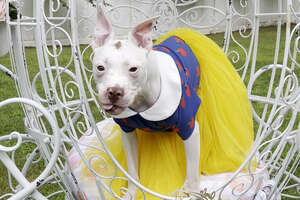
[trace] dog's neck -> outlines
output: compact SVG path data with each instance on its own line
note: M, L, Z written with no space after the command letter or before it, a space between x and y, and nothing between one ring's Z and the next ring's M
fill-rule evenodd
M161 77L159 67L159 63L158 55L154 51L150 51L148 57L148 61L145 67L146 69L147 78L140 91L136 97L133 103L130 107L133 110L137 112L142 112L148 109L156 102L159 97L161 88Z

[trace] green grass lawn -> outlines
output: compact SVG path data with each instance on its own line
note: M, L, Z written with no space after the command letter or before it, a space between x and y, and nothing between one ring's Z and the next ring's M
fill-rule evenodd
M257 69L273 63L276 35L276 27L265 27L260 30L259 45L257 53L256 68ZM23 122L24 114L20 106L7 106L0 109L0 136L7 134L13 131L17 131L21 133L25 133L24 124ZM11 97L17 97L18 93L14 81L12 80L6 75L0 71L0 102ZM36 49L32 48L26 48L26 58L28 65L29 74L31 81L39 70L36 55ZM255 94L265 95L269 82L270 74L267 74L258 79L253 90ZM17 152L15 156L17 165L21 167L24 163L26 159L25 155L31 152L35 145L23 145ZM8 178L6 170L2 163L0 163L0 196L10 191L9 186L7 182ZM41 161L33 166L29 171L27 176L31 181L37 176L38 172L42 170L44 165ZM234 64L236 68L240 68L245 61L245 57L238 45L231 43L229 50L235 50L240 53L241 58L238 62ZM65 47L62 55L59 60L63 65L67 63L71 52L69 47ZM284 26L283 28L278 59L278 63L282 63L283 59L284 45ZM223 33L210 35L208 36L221 46L223 42ZM239 43L240 43L244 46L248 47L250 39L246 39L239 37L237 33L234 33L234 35ZM0 58L0 64L1 64L10 68L10 60L8 55ZM44 194L48 194L55 190L57 186L45 186L42 191ZM253 106L258 113L261 113L264 105L260 103L254 103ZM40 95L44 96L41 82L38 82L37 86L37 90ZM90 62L88 57L84 57L84 62L90 66ZM249 69L245 81L246 85L249 80ZM299 78L300 76L299 69L296 68L295 72ZM50 199L63 199L63 196L57 196ZM288 192L291 194L297 194L294 190ZM97 120L101 120L101 116L95 116ZM300 170L298 167L297 173L299 177ZM255 132L257 129L257 123L255 123ZM276 79L277 81L280 75L276 75ZM69 69L73 70L73 66ZM241 76L242 71L239 71ZM4 143L10 145L12 144Z

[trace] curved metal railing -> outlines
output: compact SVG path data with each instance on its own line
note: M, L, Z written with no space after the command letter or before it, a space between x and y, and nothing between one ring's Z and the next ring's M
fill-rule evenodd
M165 196L154 192L141 185L128 174L115 159L107 147L96 123L106 117L97 99L97 94L93 81L91 60L93 55L90 45L80 45L79 34L85 24L93 24L97 5L101 5L120 37L141 20L153 16L161 16L154 28L154 38L177 26L186 26L207 33L225 32L221 34L223 50L235 66L247 86L256 125L256 136L254 145L250 154L243 164L224 185L215 190L215 199L221 199L228 187L235 198L240 199L252 188L259 193L261 180L252 179L249 185L238 184L231 189L231 183L243 176L254 177L258 172L242 170L254 159L268 171L274 187L270 189L268 199L278 199L284 197L291 199L300 199L300 189L299 169L300 157L299 114L299 57L299 22L298 1L277 1L277 11L273 13L262 13L259 0L252 1L242 0L238 1L226 0L222 6L214 4L204 4L197 0L135 0L118 3L111 1L82 1L80 5L92 11L91 13L82 13L74 0L49 0L33 1L34 9L32 17L21 16L25 1L6 0L6 25L12 69L9 70L0 64L0 70L10 75L15 81L20 99L10 99L0 102L0 108L7 103L21 102L24 114L26 135L14 132L9 135L0 136L0 142L14 140L17 144L11 147L3 147L0 143L0 159L8 170L9 187L11 192L0 194L0 199L24 199L25 195L37 199L65 198L74 199L79 196L84 196L84 192L73 173L68 158L71 147L80 155L83 163L94 177L100 199L110 192L112 198L121 199L112 188L110 183L123 178L116 175L117 170L124 174L128 180L136 184L141 191L162 199L191 199L192 197ZM261 19L267 16L273 16L277 31L273 49L275 58L269 63L262 63L258 58L260 54L260 29ZM108 166L106 159L113 163L115 173L109 177L100 174L93 169L94 157L87 158L82 148L96 149L107 154L108 158L97 157ZM18 170L14 156L8 157L7 152L14 154L24 145L24 141L35 144L23 165L22 170ZM33 33L35 40L35 62L29 61L24 48L23 31ZM33 181L28 181L27 172L37 163L45 163L44 172ZM89 146L81 142L80 138L91 134L95 132L101 146ZM15 19L9 18L9 3L13 3L18 11ZM39 69L33 76L28 73L34 62ZM51 194L47 194L47 184L56 187ZM256 89L261 87L262 80L267 87L262 90ZM89 30L86 38L91 38L93 32ZM19 180L18 184L13 183L12 176ZM194 195L194 198L202 198L200 193ZM52 126L52 133L48 128ZM39 153L39 158L35 159Z

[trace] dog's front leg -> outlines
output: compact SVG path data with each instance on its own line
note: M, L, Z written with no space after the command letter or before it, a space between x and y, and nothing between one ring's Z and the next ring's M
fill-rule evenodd
M186 157L186 177L185 182L183 186L183 190L187 192L199 192L200 188L199 175L199 170L200 150L200 137L199 126L196 120L194 130L191 136L186 140L184 140L184 145Z
M126 156L126 160L128 169L128 173L129 173L131 177L138 181L139 180L138 173L138 152L137 135L135 131L128 133L122 131L122 141L124 148ZM123 197L122 199L127 200L134 200L137 192L137 187L130 181L128 181L128 188L127 192Z

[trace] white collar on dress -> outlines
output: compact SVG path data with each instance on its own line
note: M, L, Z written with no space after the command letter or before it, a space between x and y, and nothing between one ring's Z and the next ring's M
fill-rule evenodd
M158 59L156 63L158 63L158 69L160 70L161 82L161 86L160 95L155 103L148 109L142 112L137 112L127 107L121 114L117 115L110 115L114 118L126 118L138 114L142 116L145 119L152 121L160 121L165 119L171 116L176 110L180 102L182 94L181 79L176 65L172 57L165 53L158 51L151 51L149 56L153 56L148 60L154 59Z

